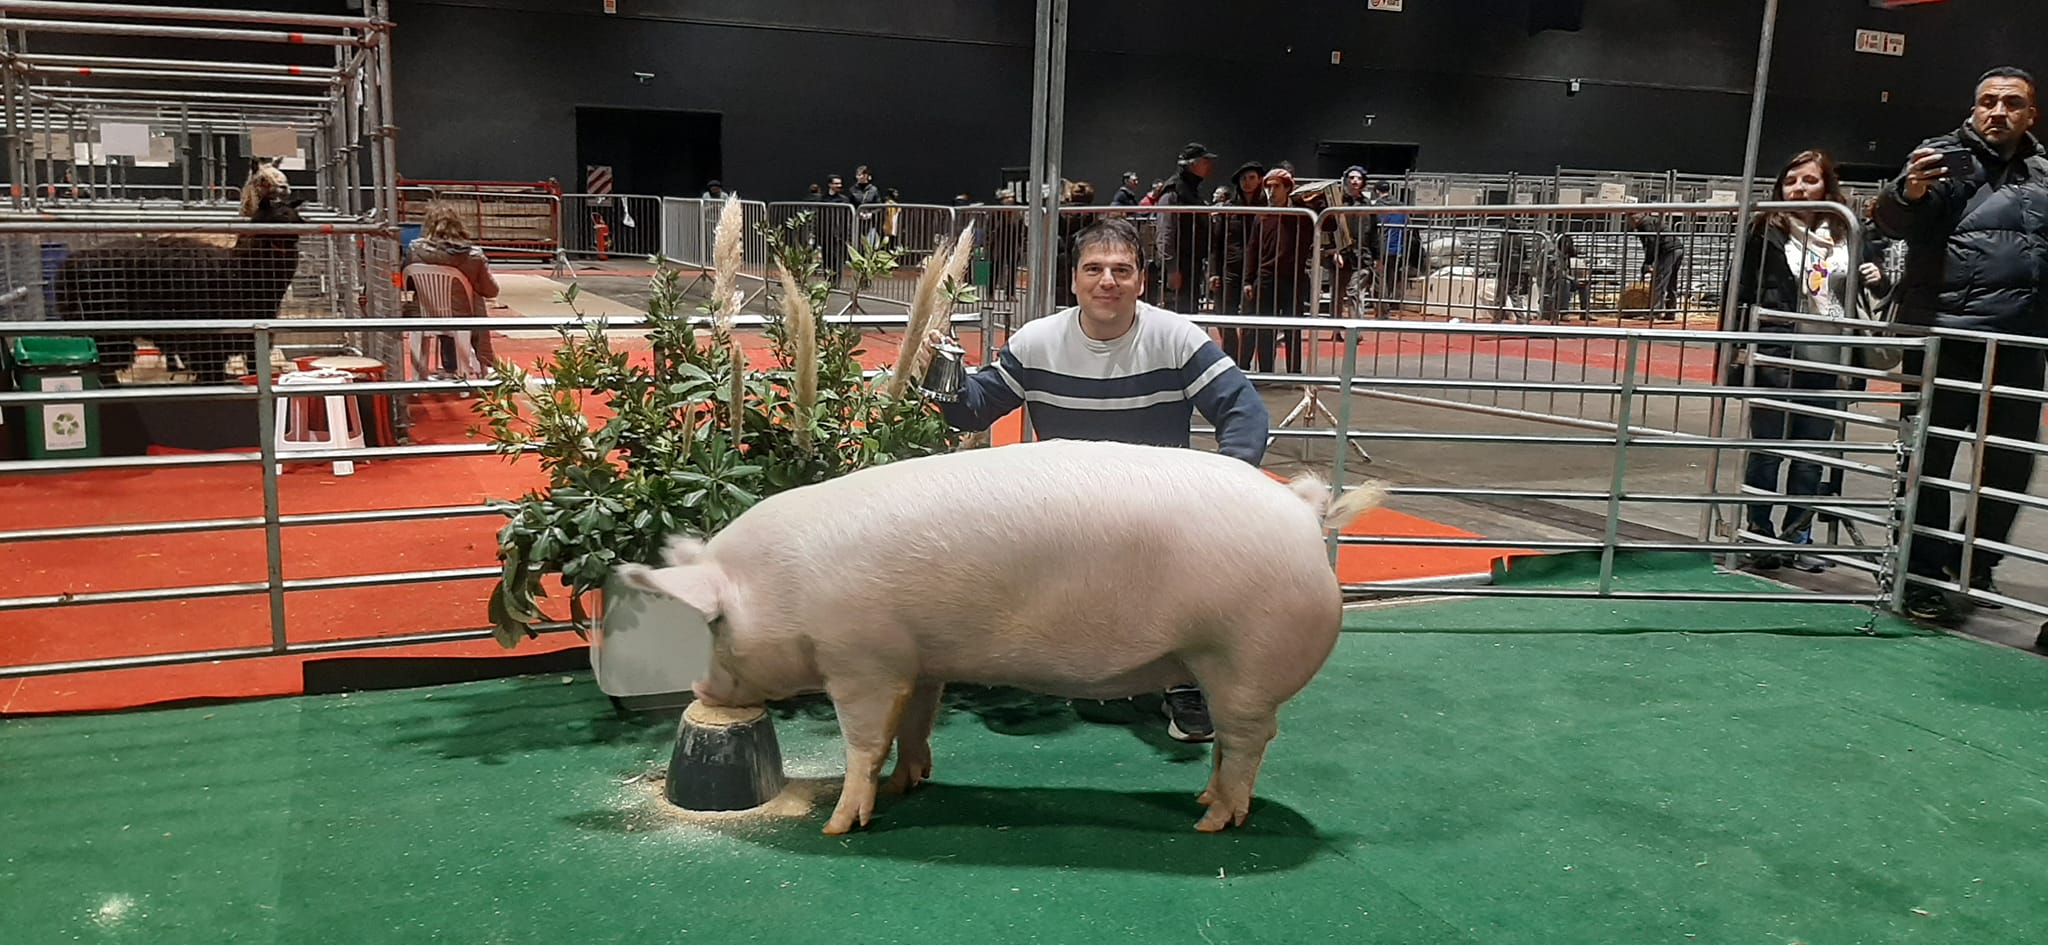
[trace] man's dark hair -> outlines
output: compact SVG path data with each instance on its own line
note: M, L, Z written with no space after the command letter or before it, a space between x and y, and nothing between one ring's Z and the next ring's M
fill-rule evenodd
M2035 79L2031 73L2021 68L2013 66L1999 66L1986 71L1976 82L1972 89L1981 87L1984 82L1996 78L2017 79L2026 83L2030 98L2036 97L2038 87Z
M1137 266L1142 271L1145 265L1143 249L1137 228L1127 220L1120 217L1104 217L1081 230L1073 237L1072 253L1076 269L1088 249L1098 246L1118 247L1128 249L1133 255Z

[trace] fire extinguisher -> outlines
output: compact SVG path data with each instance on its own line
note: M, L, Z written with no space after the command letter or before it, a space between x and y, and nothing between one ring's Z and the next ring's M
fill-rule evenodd
M609 226L599 214L592 212L591 217L595 237L598 260L606 260L609 246Z

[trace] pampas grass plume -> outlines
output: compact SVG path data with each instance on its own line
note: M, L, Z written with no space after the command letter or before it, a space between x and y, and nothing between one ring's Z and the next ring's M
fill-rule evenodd
M733 318L733 298L738 270L742 267L744 249L743 244L744 224L742 204L736 195L728 195L721 208L715 232L712 258L714 275L711 299L715 307L715 318L723 325L729 328Z
M793 395L796 408L797 440L799 447L810 446L810 421L817 401L818 355L815 320L807 293L800 289L788 269L777 267L784 292L783 308L786 334L792 349L794 370Z

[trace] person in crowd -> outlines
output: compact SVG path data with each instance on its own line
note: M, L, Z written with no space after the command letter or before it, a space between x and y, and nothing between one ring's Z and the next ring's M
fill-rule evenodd
M1352 212L1330 216L1324 223L1332 248L1330 285L1337 288L1340 317L1356 317L1351 307L1354 296L1352 282L1359 274L1370 272L1377 264L1377 255L1380 241L1378 216L1362 211L1376 203L1367 188L1367 169L1359 165L1352 165L1343 171L1337 205Z
M460 211L451 203L437 201L429 205L425 213L420 237L412 241L408 249L407 263L450 267L459 271L470 287L472 310L461 314L481 318L488 316L488 300L498 296L500 289L493 276L489 262L481 248L476 246ZM472 346L477 359L487 370L495 361L491 335L487 329L471 332ZM459 363L452 357L446 357L443 364Z
M949 423L960 430L981 432L1022 405L1039 437L1120 441L1165 446L1190 447L1192 413L1198 411L1213 424L1219 452L1256 466L1263 460L1271 421L1265 404L1242 373L1202 328L1180 315L1142 302L1144 266L1138 230L1126 219L1108 217L1075 235L1072 284L1080 304L1020 326L997 354L995 363L969 375L956 401L939 405ZM1193 684L1171 688L1164 701L1169 735L1179 741L1204 742L1214 737L1204 698ZM930 357L927 343L912 371L922 374ZM941 337L933 331L926 340L935 344Z
M873 180L869 166L863 164L858 166L855 173L855 185L848 193L856 207L864 207L879 203L884 199L882 192Z
M1869 320L1873 315L1863 304L1861 291L1852 301L1848 291L1852 268L1861 287L1883 293L1887 288L1877 252L1868 241L1852 253L1847 225L1820 212L1779 212L1759 215L1751 225L1741 261L1738 301L1751 309L1824 317L1835 321L1827 326L1808 320L1774 323L1752 313L1752 325L1759 331L1841 334L1854 330L1851 319ZM1843 402L1821 393L1838 391L1843 387L1841 373L1771 364L1752 364L1745 371L1754 386L1783 390L1772 397L1803 407L1840 411ZM1842 192L1836 162L1825 152L1810 149L1793 156L1781 171L1770 199L1775 202L1848 202ZM1778 494L1780 465L1787 467L1783 495L1794 498L1822 495L1822 465L1808 460L1781 457L1767 450L1751 450L1743 476L1747 487ZM1749 433L1753 439L1816 442L1836 439L1836 420L1825 416L1759 405L1750 409ZM1773 527L1771 502L1752 502L1747 508L1747 529L1754 534L1794 545L1811 544L1812 509L1795 504L1786 506L1781 527ZM1763 345L1757 353L1775 358L1834 364L1850 364L1851 347L1818 344L1805 346ZM1766 571L1788 563L1801 571L1818 572L1826 566L1820 559L1795 549L1751 555L1750 566Z
M1684 248L1681 239L1669 231L1667 222L1649 213L1629 213L1630 229L1638 233L1645 252L1643 275L1650 281L1650 312L1656 321L1668 321L1677 319L1679 275L1684 261Z
M1122 176L1120 186L1112 197L1111 204L1115 206L1137 206L1141 204L1142 199L1140 179L1135 171L1125 171Z
M2029 72L2008 66L1988 70L1977 81L1969 119L1957 130L1926 140L1912 152L1901 174L1882 189L1874 217L1883 234L1906 243L1906 260L1896 299L1899 323L2039 338L2048 332L2048 182L2048 156L2031 130L2036 120L2037 84ZM1939 340L1934 375L1947 380L2040 391L2048 364L2040 347L1999 346L1994 364L1987 365L1986 343L1945 337ZM1993 573L2003 556L1981 545L1973 549L1967 575L1959 543L1933 535L1915 534L1910 547L1909 574L1996 593ZM1916 524L2003 543L2010 535L2019 507L1988 495L1977 498L1975 522L1951 523L1949 493L1929 483L1918 490ZM2037 440L2043 408L2033 400L1992 396L1984 433L2029 444ZM2022 494L2028 490L2034 461L2033 453L1990 445L1979 474L1983 488ZM1928 425L1974 432L1984 394L1938 387L1930 394ZM1905 610L1916 619L1952 624L1960 615L1938 589L1913 583L1905 593ZM1931 433L1921 454L1923 478L1950 477L1960 443ZM1908 351L1903 370L1905 377L1921 377L1925 365L1919 352Z
M723 200L726 194L721 181L717 179L713 179L707 182L705 189L701 195L701 199L712 200Z
M819 199L821 203L837 205L817 208L814 225L820 252L823 274L831 286L837 287L849 254L848 245L854 238L859 202L846 190L843 178L836 173L827 177L825 194Z
M1209 243L1209 214L1196 212L1162 214L1158 224L1158 261L1162 276L1158 299L1162 307L1178 312L1198 312L1203 263ZM1160 207L1205 207L1200 184L1211 173L1216 155L1201 144L1191 142L1184 147L1177 158L1179 170L1153 204Z
M1314 221L1299 212L1263 214L1258 218L1256 280L1252 295L1252 306L1258 315L1273 317L1299 317L1306 312L1311 279L1309 267L1314 264ZM1274 369L1276 341L1284 341L1288 349L1287 370L1298 375L1302 370L1302 330L1252 329L1258 373L1271 373ZM1276 208L1293 208L1294 175L1283 167L1276 167L1265 174L1266 205Z
M1243 163L1233 174L1231 190L1223 206L1247 212L1226 212L1219 214L1211 233L1208 286L1217 314L1234 316L1253 315L1250 301L1256 279L1258 215L1249 210L1265 206L1264 179L1265 168L1258 161ZM1238 365L1251 364L1253 330L1223 326L1218 329L1222 350Z

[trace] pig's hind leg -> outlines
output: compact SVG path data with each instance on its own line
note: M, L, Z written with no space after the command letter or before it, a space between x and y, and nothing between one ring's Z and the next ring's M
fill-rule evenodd
M877 778L916 684L910 679L896 680L866 676L852 679L842 677L826 679L825 689L833 701L848 755L843 790L835 808L823 831L827 835L845 834L857 826L869 825L876 798Z
M896 758L895 765L884 789L886 793L897 794L907 793L930 778L932 771L932 755L930 739L940 707L944 684L936 682L924 682L914 689L896 727Z

